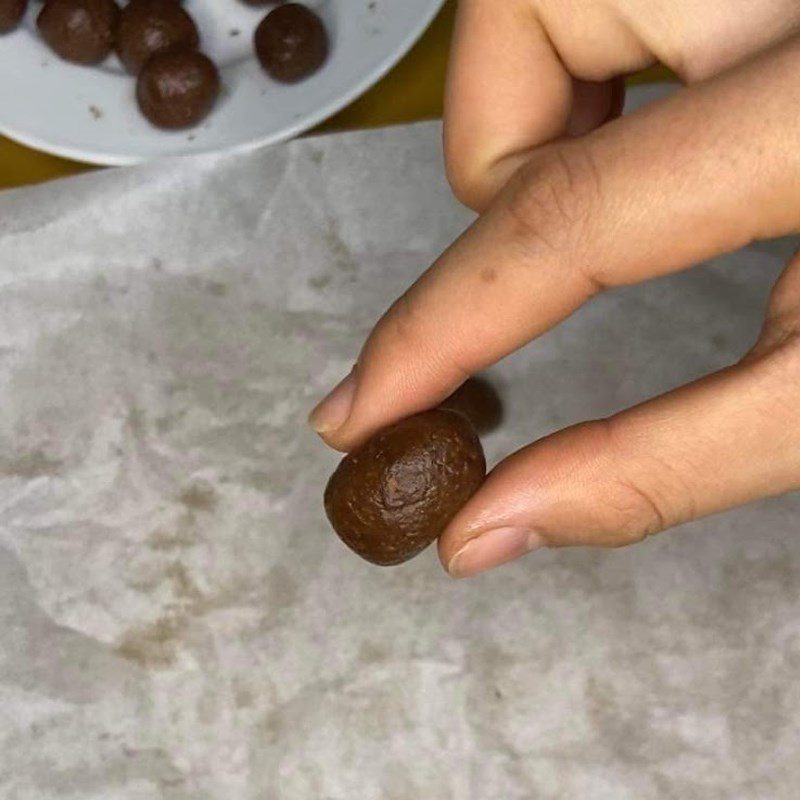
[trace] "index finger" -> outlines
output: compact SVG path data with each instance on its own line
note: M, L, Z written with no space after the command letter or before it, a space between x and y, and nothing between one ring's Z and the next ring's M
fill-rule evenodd
M350 449L380 427L441 402L471 373L480 371L565 318L598 291L672 272L761 238L786 234L800 228L800 132L792 111L800 101L800 37L759 59L716 79L691 88L600 129L585 138L540 148L489 209L385 315L368 339L351 379L313 413L311 423L334 448Z

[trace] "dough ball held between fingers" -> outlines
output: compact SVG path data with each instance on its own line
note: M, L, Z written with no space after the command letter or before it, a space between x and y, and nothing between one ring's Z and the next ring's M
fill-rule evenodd
M455 514L479 487L485 476L485 461L480 442L467 418L455 411L434 410L407 418L377 433L367 442L344 458L332 476L325 491L325 508L334 530L353 551L372 563L388 566L401 563L414 557L438 537Z

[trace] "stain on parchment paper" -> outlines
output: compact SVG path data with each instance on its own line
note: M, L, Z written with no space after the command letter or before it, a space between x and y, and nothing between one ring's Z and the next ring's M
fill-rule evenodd
M358 272L359 266L352 252L343 239L334 220L329 218L327 221L327 225L324 235L324 241L330 253L335 267L341 272L352 276Z
M28 479L57 475L63 463L61 460L48 457L42 450L38 449L27 453L23 453L12 458L6 459L0 457L0 477L14 477Z
M127 633L116 647L116 652L123 657L145 668L162 668L171 665L176 658L180 637L186 628L187 622L185 618L163 618Z
M179 499L182 504L191 510L203 512L213 512L217 505L217 496L213 487L209 485L196 483L188 487L180 494Z
M131 786L151 786L160 800L210 800L206 792L197 790L191 777L183 773L173 761L166 749L159 747L137 747L124 745L103 755L103 761L89 769L81 764L65 767L41 758L34 761L33 782L42 797L55 797L52 793L56 787L60 797L65 790L73 797L101 797L111 793L115 796L124 796L118 792L127 792Z
M85 703L99 699L115 691L133 692L142 675L115 654L109 646L72 629L57 624L43 612L22 564L11 550L0 546L0 622L4 643L0 659L0 683L14 684L32 693L76 703Z
M156 551L170 551L190 548L200 543L200 536L191 514L185 514L171 527L156 527L145 541L146 546L150 549Z
M275 565L268 571L265 582L266 592L265 608L269 610L270 619L282 611L289 609L298 601L299 593L297 585L286 568L281 565Z

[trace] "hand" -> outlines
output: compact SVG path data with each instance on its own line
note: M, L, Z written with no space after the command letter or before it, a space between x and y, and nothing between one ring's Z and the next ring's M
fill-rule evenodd
M448 85L445 142L449 177L457 195L483 215L386 313L367 340L352 375L312 413L311 423L331 446L348 451L383 425L437 404L466 379L551 328L601 291L673 272L757 240L800 231L800 5L793 0L682 0L655 4L647 0L462 0ZM608 419L578 425L530 445L502 462L439 539L440 558L451 574L461 578L496 566L541 546L622 546L683 522L764 497L800 489L800 335L800 257L791 264L773 292L763 332L755 348L738 365ZM668 99L605 125L616 114L615 78L659 60L669 65L688 86Z

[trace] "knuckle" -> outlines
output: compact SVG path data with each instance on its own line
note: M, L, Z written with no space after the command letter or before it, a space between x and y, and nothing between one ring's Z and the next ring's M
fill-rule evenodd
M781 351L786 353L785 360L790 367L800 341L800 303L792 304L776 302L779 298L773 298L759 341L759 344L764 351Z
M795 366L795 357L800 345L800 319L782 314L769 316L754 347L744 358L742 362L770 358L772 362L780 365L781 373L787 368L791 374Z
M485 143L481 144L446 121L444 126L443 145L446 177L454 195L462 204L478 212L484 209L491 194L493 161L486 149Z
M796 387L800 382L800 331L796 328L791 331L793 332L784 338L782 346L776 355L776 363L777 370L782 382L788 379L790 383Z
M761 370L767 379L776 378L783 383L788 381L794 385L800 380L800 261L791 265L775 286L770 297L764 325L755 346L743 359L743 363L762 362Z
M754 389L770 400L769 406L784 403L793 415L796 405L796 398L800 390L800 333L794 324L769 323L755 348L742 360L741 365L749 369Z
M481 169L471 160L458 156L447 150L445 162L447 180L456 199L467 207L477 211L482 207L482 198L485 192L485 181Z
M696 514L696 503L685 476L690 470L684 467L680 469L653 454L632 453L629 443L625 444L619 432L615 418L592 423L603 441L603 452L607 454L607 462L604 467L610 477L606 483L605 499L601 513L604 527L615 534L615 546L624 546L640 542L648 537L693 518Z
M580 268L580 248L585 239L595 210L602 196L600 174L590 147L584 143L577 141L545 148L515 174L499 198L511 226L511 235L526 248L545 249L558 252L560 256L574 256L574 266Z
M608 505L613 515L614 531L617 537L615 545L620 547L641 542L648 537L662 531L668 527L663 514L654 498L635 482L618 478L611 487L608 496Z

